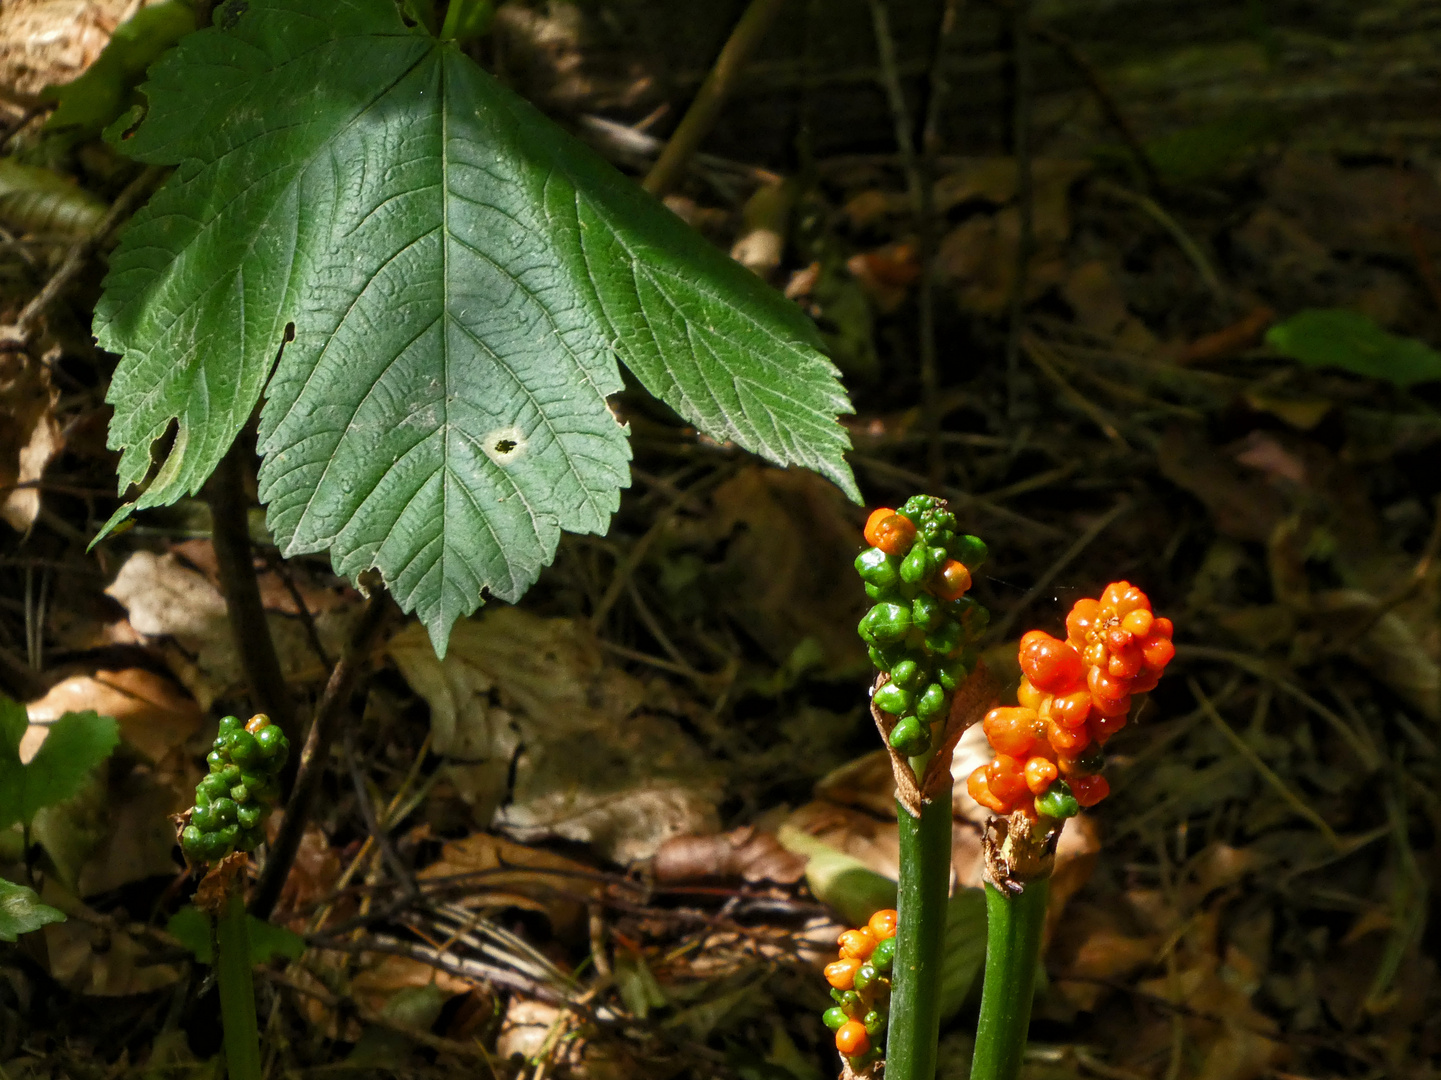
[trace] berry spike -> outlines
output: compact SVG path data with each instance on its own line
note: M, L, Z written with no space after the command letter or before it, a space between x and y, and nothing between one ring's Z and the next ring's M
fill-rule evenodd
M971 774L967 787L973 799L1000 815L1020 810L1029 816L1068 817L1103 800L1110 788L1100 771L1103 764L1101 747L1126 724L1133 696L1153 689L1175 653L1172 621L1155 615L1145 592L1125 581L1110 583L1099 598L1077 600L1066 620L1067 638L1063 641L1035 629L1021 637L1018 657L1023 675L1017 694L1019 706L995 708L984 718L984 731L997 756Z

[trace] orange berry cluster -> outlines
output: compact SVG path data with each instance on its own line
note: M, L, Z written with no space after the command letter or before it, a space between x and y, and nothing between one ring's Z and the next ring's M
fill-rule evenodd
M839 958L824 969L835 1005L823 1014L823 1022L834 1032L836 1048L850 1059L853 1069L860 1071L878 1059L887 1026L891 986L889 975L893 966L896 946L897 912L893 909L883 909L873 914L865 927L843 931L838 940Z
M992 709L983 720L984 731L997 756L989 765L976 769L968 779L968 792L979 803L1002 815L1020 810L1031 816L1067 817L1100 801L1109 793L1109 785L1101 774L1103 744L1126 724L1133 694L1152 690L1175 653L1171 620L1154 616L1146 593L1124 581L1109 584L1099 599L1079 599L1067 617L1067 640L1062 641L1036 629L1021 638L1019 656L1023 676L1017 692L1018 706Z

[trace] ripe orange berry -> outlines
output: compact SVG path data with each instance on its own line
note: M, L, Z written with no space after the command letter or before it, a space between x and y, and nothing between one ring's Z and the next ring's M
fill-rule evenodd
M1114 711L1105 708L1105 703L1118 701L1129 696L1129 688L1125 681L1111 676L1103 667L1094 667L1089 670L1087 682L1096 706L1107 712Z
M1099 624L1101 616L1101 605L1096 599L1082 598L1075 603L1066 620L1068 638L1075 647L1082 649Z
M875 934L867 927L847 930L840 935L838 942L841 959L852 957L863 960L869 958L874 951L878 942Z
M944 600L951 601L961 598L972 586L972 577L967 567L958 560L948 559L939 570L936 581L932 588L935 595Z
M864 531L865 541L889 555L898 556L906 554L913 544L917 529L908 519L887 508L875 510L869 517Z
M1058 775L1059 771L1055 763L1042 757L1037 756L1029 759L1026 763L1024 773L1026 785L1034 795L1042 795Z
M827 965L824 970L824 975L827 981L833 988L844 991L852 989L856 972L862 967L864 961L855 957L845 957Z
M1086 725L1072 730L1053 723L1048 724L1046 735L1047 741L1056 755L1073 757L1081 752L1091 742L1091 735Z
M1020 706L1029 709L1039 711L1049 696L1035 687L1024 675L1017 689L1017 700Z
M895 513L895 509L883 507L872 511L869 515L863 531L864 538L869 545L878 547L880 538L879 525Z
M1112 650L1106 668L1108 674L1120 680L1129 680L1135 677L1142 669L1144 662L1144 657L1141 649L1132 644L1124 649Z
M1015 802L1026 790L1023 760L1001 753L986 768L986 778L989 789L1001 802L1009 804Z
M1103 745L1109 738L1126 725L1127 721L1127 714L1123 712L1118 715L1109 717L1097 713L1093 714L1088 724L1088 728L1095 741Z
M1175 655L1175 646L1169 638L1156 635L1154 624L1152 634L1141 641L1141 651L1146 666L1159 671L1165 667ZM1163 620L1156 620L1157 624Z
M1122 629L1137 637L1143 637L1149 632L1154 621L1153 613L1144 607L1132 611L1123 618L1121 622Z
M983 728L990 745L1000 753L1021 757L1027 756L1039 737L1040 719L1035 711L1027 708L1005 707L994 709L987 713L983 721Z
M1066 693L1083 681L1085 672L1081 656L1074 647L1041 631L1030 631L1021 640L1019 659L1021 668L1030 682L1045 693Z
M873 914L868 922L867 926L878 940L885 940L894 936L897 930L898 922L898 912L894 909L881 909Z
M835 1038L835 1044L839 1052L848 1056L858 1056L866 1053L870 1047L870 1040L863 1024L856 1020L849 1020L836 1031Z
M1009 813L1008 805L1000 800L990 791L987 776L987 766L982 766L975 769L970 775L967 782L967 790L973 800L996 813Z
M1090 807L1097 804L1109 794L1109 785L1104 776L1098 775L1090 776L1072 776L1068 782L1077 801L1082 807Z
M1092 699L1089 689L1081 689L1070 694L1055 697L1050 701L1049 717L1063 728L1074 729L1084 726L1091 711Z

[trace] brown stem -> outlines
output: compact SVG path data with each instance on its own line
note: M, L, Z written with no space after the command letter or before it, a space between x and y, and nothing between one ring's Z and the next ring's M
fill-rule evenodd
M1026 411L1020 368L1021 339L1030 262L1033 252L1033 185L1031 151L1031 118L1033 83L1030 34L1030 0L1015 0L1012 23L1014 67L1013 149L1016 171L1015 197L1020 219L1012 288L1009 303L1009 322L1006 346L1006 366L1008 393L1008 414L1012 420L1020 419Z
M278 725L292 744L298 743L301 733L296 722L296 712L289 693L266 616L258 582L248 526L249 501L245 485L246 453L239 437L219 463L206 488L205 495L212 517L212 539L231 632L252 702ZM288 788L294 777L293 761L282 776L282 786Z
M645 190L658 197L667 193L679 179L692 155L712 128L747 59L764 36L784 0L751 0L720 53L687 111L642 183Z
M329 758L329 750L348 707L359 676L368 661L371 649L380 636L389 610L389 601L375 573L375 581L368 583L369 599L350 637L341 659L332 671L299 757L298 770L277 838L271 846L258 884L250 904L250 912L258 918L266 919L275 906L294 860Z

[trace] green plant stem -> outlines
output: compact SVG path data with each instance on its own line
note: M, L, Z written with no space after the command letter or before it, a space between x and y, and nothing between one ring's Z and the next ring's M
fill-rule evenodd
M1029 882L1020 894L1010 895L987 883L985 889L987 912L987 946L982 999L970 1080L1014 1080L1018 1075L1026 1043L1049 890L1049 876Z
M936 1070L943 949L950 881L952 816L951 786L948 782L943 790L933 792L918 820L898 803L900 866L897 947L892 979L893 987L886 1057L886 1080L932 1080Z
M217 972L224 1032L224 1043L229 1080L262 1080L262 1072L245 906L242 897L238 891L228 897L225 912L217 922Z

